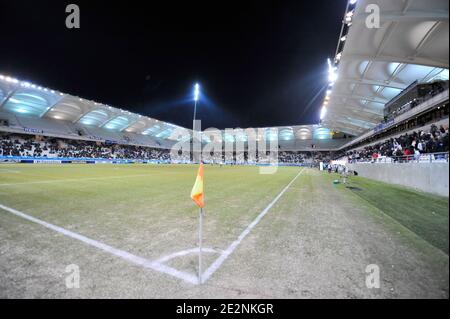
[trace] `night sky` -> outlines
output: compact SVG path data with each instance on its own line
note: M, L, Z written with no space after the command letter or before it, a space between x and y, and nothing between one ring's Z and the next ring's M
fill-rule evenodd
M239 127L261 127L318 123L320 110L327 82L327 57L333 57L347 0L321 0L235 1L229 0L189 1L80 1L0 0L0 73L12 76L67 93L93 100L187 127L192 126L192 86L197 80L203 88L198 116L202 121L202 127L232 128ZM65 7L70 3L79 4L81 12L81 29L67 29Z

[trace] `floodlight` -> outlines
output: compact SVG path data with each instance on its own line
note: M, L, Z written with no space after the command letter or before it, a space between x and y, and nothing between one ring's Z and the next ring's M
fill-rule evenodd
M328 69L329 67L328 74L328 79L330 83L330 85L333 85L335 81L336 81L338 76L337 75L337 67L333 66L330 59L327 60L328 64Z
M194 87L194 100L197 101L198 101L199 95L199 91L200 87L198 83L196 83Z
M321 110L320 117L320 118L322 121L325 116L327 111L327 110L325 106L323 106Z

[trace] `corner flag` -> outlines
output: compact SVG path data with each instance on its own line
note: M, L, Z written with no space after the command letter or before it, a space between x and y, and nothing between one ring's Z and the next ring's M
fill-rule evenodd
M197 175L196 180L191 192L191 199L201 208L205 207L204 206L204 184L203 186L204 174L203 163L200 163L200 166Z

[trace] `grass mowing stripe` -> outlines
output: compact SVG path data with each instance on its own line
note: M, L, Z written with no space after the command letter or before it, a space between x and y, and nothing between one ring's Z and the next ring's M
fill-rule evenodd
M449 249L448 235L449 229L449 223L448 198L438 196L419 192L402 187L371 180L363 177L352 177L351 182L352 187L357 185L358 189L351 188L352 192L372 205L399 223L448 255Z
M24 182L8 183L0 184L0 186L12 186L18 185L39 184L47 184L63 182L78 182L94 180L112 179L119 178L141 177L152 176L152 174L136 174L134 175L108 176L84 178L63 179L45 180L38 181Z

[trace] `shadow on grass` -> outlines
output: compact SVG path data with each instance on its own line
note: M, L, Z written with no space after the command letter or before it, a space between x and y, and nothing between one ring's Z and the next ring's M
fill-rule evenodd
M421 192L401 186L397 186L361 177L357 176L351 178L350 182L351 186L345 187L353 192L404 226L412 231L431 244L444 252L448 255L449 249L449 198Z

